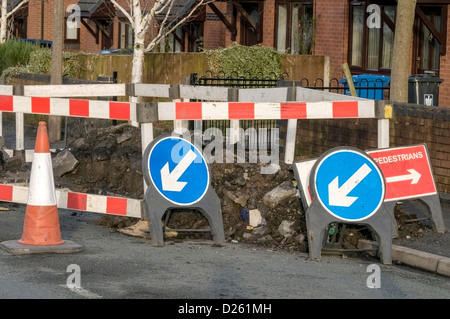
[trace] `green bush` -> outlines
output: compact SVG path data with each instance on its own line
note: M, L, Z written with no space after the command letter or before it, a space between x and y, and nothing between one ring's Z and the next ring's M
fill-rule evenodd
M40 48L30 54L30 58L27 67L27 72L37 74L50 74L52 65L52 50L48 48ZM80 69L84 69L82 65L79 63L78 58L80 55L84 55L86 53L78 52L80 53L63 52L63 76L72 78L76 77ZM92 55L92 59L95 60L95 55Z
M47 48L41 48L31 53L29 62L27 66L29 71L29 73L42 74L49 74L51 71L51 58L52 56L51 49Z
M0 45L0 74L6 69L12 67L22 67L26 66L29 62L31 53L40 48L37 44L35 44L18 40L10 40Z
M208 65L210 70L216 73L220 71L229 76L233 71L240 77L249 74L253 76L260 75L260 78L265 77L273 77L278 78L281 74L281 60L282 54L271 48L257 45L253 46L245 46L237 44L234 44L226 48L209 51L205 53L209 56Z

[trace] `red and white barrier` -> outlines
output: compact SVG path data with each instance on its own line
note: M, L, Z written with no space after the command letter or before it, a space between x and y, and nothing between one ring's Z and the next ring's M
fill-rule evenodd
M94 195L90 194L73 192L65 190L56 189L56 203L58 208L63 209L82 211L105 214L141 218L141 200L121 197ZM0 185L0 201L11 202L22 204L26 204L28 197L29 187L11 184Z
M261 102L257 103L237 102L162 102L158 103L158 114L159 120L231 120L235 119L244 120L281 119L322 119L345 118L375 118L374 101L322 101L320 102L294 102L272 103Z
M60 116L65 116L93 118L118 120L137 121L136 108L136 103L124 102L106 101L56 98L42 97L34 97L7 95L0 95L0 111L31 114L42 114Z

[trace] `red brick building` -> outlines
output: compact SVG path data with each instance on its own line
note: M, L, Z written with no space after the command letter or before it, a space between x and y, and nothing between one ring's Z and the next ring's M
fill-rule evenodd
M330 64L330 78L343 79L342 63L348 63L353 74L368 74L389 75L390 72L397 6L397 0L253 0L251 1L216 1L194 16L190 21L167 38L160 51L175 52L206 50L226 47L235 42L244 45L261 45L275 48L281 52L293 54L312 54L329 56ZM447 31L450 24L450 16L447 11L450 0L417 0L414 28L411 50L410 74L435 74L445 81L439 86L439 106L450 106L450 61L449 57L450 35ZM122 14L115 9L108 0L64 0L65 6L76 4L80 7L81 22L79 30L67 30L63 50L70 51L98 52L104 49L131 48L133 43L130 26ZM27 26L21 29L27 38L51 40L53 27L53 0L30 0L26 14L22 14L20 21ZM179 0L180 7L193 3Z

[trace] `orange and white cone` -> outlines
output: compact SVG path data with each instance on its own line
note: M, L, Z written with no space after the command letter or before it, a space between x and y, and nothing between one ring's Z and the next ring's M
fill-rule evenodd
M47 133L47 127L45 122L39 122L31 171L27 204L22 237L18 242L24 245L59 245L65 243L61 236L56 196L51 158L49 141Z

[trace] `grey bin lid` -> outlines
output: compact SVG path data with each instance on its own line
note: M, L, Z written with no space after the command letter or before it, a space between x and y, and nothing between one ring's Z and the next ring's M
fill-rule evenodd
M418 74L416 75L410 75L408 79L409 82L429 82L438 83L442 83L444 80L436 76L431 76L423 74Z

